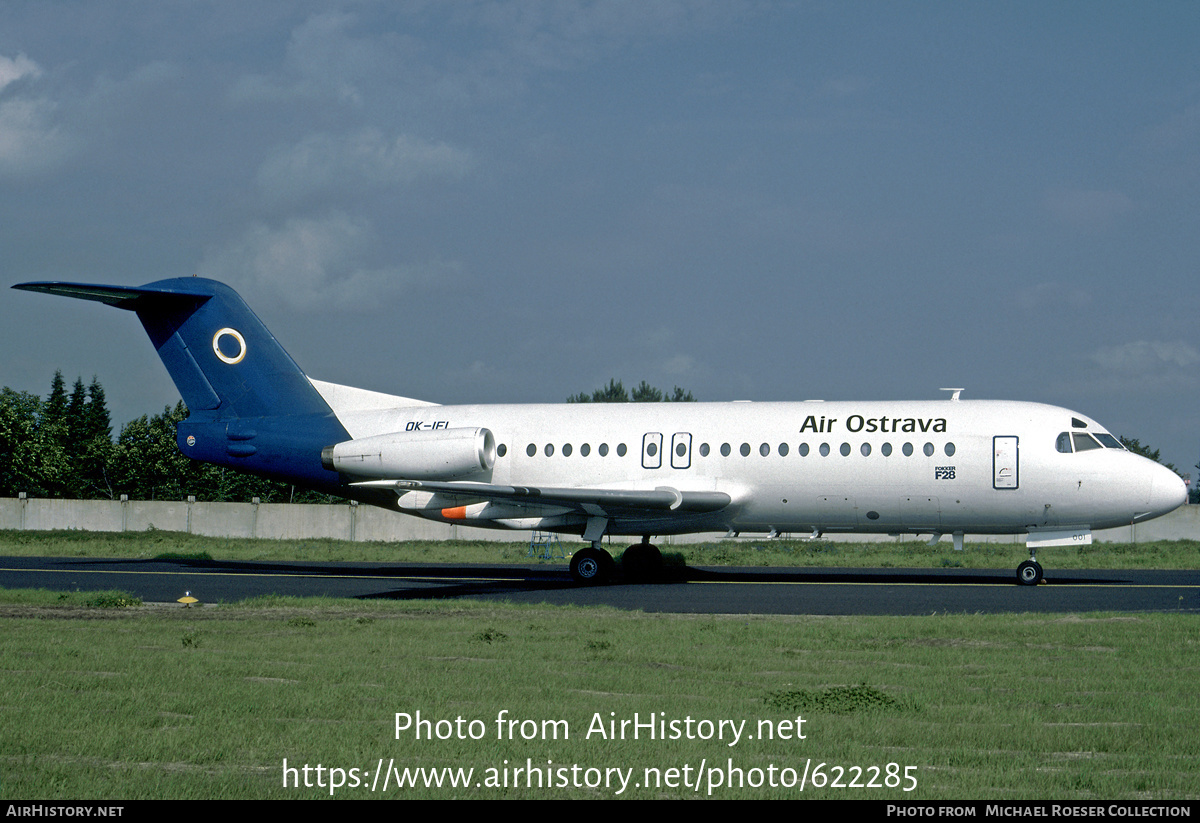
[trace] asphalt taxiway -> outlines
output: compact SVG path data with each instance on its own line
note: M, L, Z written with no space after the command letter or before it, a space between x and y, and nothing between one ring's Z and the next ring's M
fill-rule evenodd
M203 603L233 602L264 594L407 600L456 598L501 600L517 603L599 605L650 612L742 614L883 615L959 613L1200 611L1200 571L1056 570L1047 565L1045 582L1035 587L1018 586L1011 570L921 569L859 569L691 567L668 569L666 581L649 584L614 584L586 587L574 584L565 565L516 566L379 563L242 562L176 559L158 560L26 557L0 557L0 586L7 588L44 588L58 591L122 590L150 602L174 602L189 592Z

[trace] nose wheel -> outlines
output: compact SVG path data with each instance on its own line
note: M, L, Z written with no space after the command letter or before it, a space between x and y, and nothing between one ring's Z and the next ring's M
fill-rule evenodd
M1037 586L1043 579L1043 570L1040 564L1036 560L1032 558L1020 564L1017 569L1017 580L1020 585L1031 586Z

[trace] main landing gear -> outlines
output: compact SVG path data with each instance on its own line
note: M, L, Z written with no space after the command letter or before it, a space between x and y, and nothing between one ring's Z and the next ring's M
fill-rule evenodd
M591 547L580 550L573 555L570 562L570 573L576 582L583 585L595 585L612 579L615 573L615 563L611 555L600 547L598 543L594 543Z
M1034 550L1030 548L1030 559L1021 563L1018 567L1016 573L1019 585L1036 586L1043 580L1043 568L1037 561L1034 555Z
M661 574L662 568L662 557L658 548L649 542L647 538L643 538L642 542L628 547L622 555L622 564L626 581L635 583L655 581Z
M570 572L575 582L584 585L593 585L613 580L616 576L616 563L610 554L596 542L589 547L575 553L570 562ZM626 582L649 582L658 578L662 569L662 557L658 548L646 539L627 548L621 557L621 564Z

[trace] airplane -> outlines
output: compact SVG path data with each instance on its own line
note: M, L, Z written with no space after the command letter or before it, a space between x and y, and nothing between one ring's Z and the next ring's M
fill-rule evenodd
M24 282L13 288L96 301L136 313L191 413L177 428L177 446L189 458L237 469L431 520L482 527L579 535L589 546L573 554L569 572L580 585L614 579L617 564L601 543L604 536L641 536L621 557L627 580L654 579L663 562L650 537L705 532L785 534L861 533L950 535L957 550L966 534L1025 534L1030 557L1016 571L1018 584L1037 585L1045 576L1035 552L1042 547L1091 544L1093 530L1145 522L1185 503L1186 486L1176 473L1127 449L1097 422L1069 409L1029 402L948 398L927 401L445 405L309 379L236 292L218 281L186 276L135 287L61 282Z

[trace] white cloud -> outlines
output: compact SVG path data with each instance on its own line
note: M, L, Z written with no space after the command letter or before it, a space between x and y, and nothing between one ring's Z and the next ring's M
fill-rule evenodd
M15 93L11 98L0 101L0 176L23 176L54 166L72 152L74 143L54 121L55 104L49 99ZM0 57L0 95L24 79L32 80L41 76L41 68L22 54L15 58Z
M440 142L430 142L402 134L392 139L386 138L378 129L368 128L352 135L338 136L319 134L310 136L293 146L278 150L261 165L257 177L259 188L271 199L292 199L330 190L406 183L421 177L434 176L463 177L472 166L471 153Z
M358 13L335 11L309 15L291 31L284 59L278 66L261 73L246 74L231 85L230 100L239 103L283 102L304 99L330 100L367 110L381 102L390 110L402 99L408 111L428 104L437 110L479 103L493 105L531 90L530 79L540 73L571 71L602 61L632 45L681 36L696 30L715 30L744 18L751 5L731 0L656 0L609 0L582 2L558 0L525 0L517 3L470 2L393 4L394 8L382 16L367 8Z
M389 60L389 56L377 33L369 33L363 37L354 37L348 32L358 20L354 15L335 12L312 15L292 31L281 71L265 75L257 74L246 75L235 82L230 92L231 100L241 103L251 103L308 98L332 98L342 103L357 104L362 102L361 83L368 82Z
M1121 192L1111 191L1057 188L1046 191L1043 197L1043 206L1057 221L1080 228L1097 229L1105 228L1115 223L1118 218L1134 209L1133 201Z
M1017 303L1026 311L1040 310L1059 313L1066 309L1077 311L1088 308L1093 302L1092 292L1086 289L1053 281L1038 283L1032 286L1021 289L1016 293Z
M19 54L16 58L7 58L0 54L0 93L12 83L24 77L39 77L42 71L38 65L23 54Z
M678 354L663 361L660 365L661 370L666 374L674 376L682 376L691 374L696 371L696 364L694 358L688 355L682 354Z
M38 172L56 165L74 151L75 142L53 120L54 105L44 100L18 99L0 103L0 176L21 176Z
M1184 368L1200 364L1200 351L1184 341L1137 341L1116 346L1102 347L1091 355L1091 359L1100 366L1111 370L1138 374L1151 371L1161 371L1165 369Z
M198 269L203 276L234 283L246 293L248 299L268 297L300 312L327 308L375 311L388 299L415 284L426 284L456 278L460 268L456 263L435 262L427 264L378 268L361 264L376 242L368 221L337 214L323 219L290 219L280 229L258 224L247 230L243 237L228 248L209 255Z

